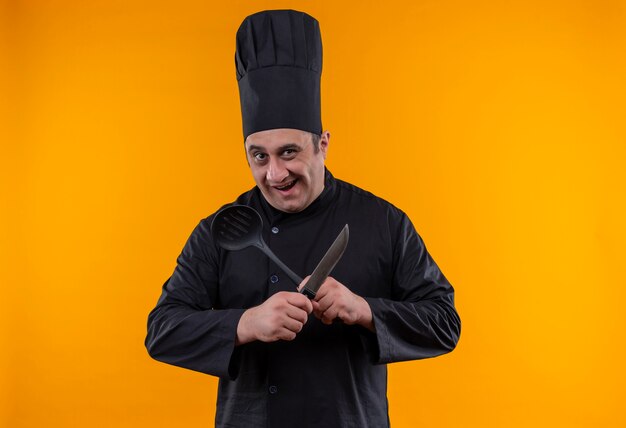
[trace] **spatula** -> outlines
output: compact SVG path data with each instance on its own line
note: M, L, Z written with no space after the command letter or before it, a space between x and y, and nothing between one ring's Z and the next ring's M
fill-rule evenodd
M264 241L261 234L263 226L263 222L259 213L254 209L248 206L242 205L232 205L219 211L214 218L211 227L211 232L214 239L221 247L227 250L232 251L240 250L252 246L257 247L264 253L277 265L298 285L302 282L302 278L297 275L282 262L271 250Z

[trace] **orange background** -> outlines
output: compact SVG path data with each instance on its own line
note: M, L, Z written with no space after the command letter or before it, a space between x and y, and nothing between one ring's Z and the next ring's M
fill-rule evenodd
M143 347L148 312L153 307L183 245L196 222L254 185L244 159L233 54L235 29L247 14L269 8L305 9L320 20L325 50L322 90L324 124L332 133L328 164L332 173L391 201L410 215L437 261L455 287L464 330L456 351L438 359L390 365L389 391L393 427L625 427L625 323L626 47L626 3L622 1L290 1L4 1L0 3L1 260L0 335L0 426L7 427L212 427L217 379L152 361Z

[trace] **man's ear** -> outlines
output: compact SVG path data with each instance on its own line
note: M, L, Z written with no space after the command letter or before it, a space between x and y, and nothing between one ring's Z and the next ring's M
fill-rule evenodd
M319 144L319 149L322 151L324 159L326 159L331 133L327 130L321 134Z

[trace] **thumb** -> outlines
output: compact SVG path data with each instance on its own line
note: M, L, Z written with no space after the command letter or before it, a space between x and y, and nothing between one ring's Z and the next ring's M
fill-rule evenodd
M300 291L306 284L310 278L310 275L307 275L298 286L297 289L297 291Z

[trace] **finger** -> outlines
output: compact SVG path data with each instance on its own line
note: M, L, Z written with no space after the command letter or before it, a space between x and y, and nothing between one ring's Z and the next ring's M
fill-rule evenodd
M324 311L320 309L319 304L318 302L312 301L313 309L313 314L316 318L321 319L323 312Z
M333 295L328 295L328 294L324 296L324 297L317 301L319 308L319 309L322 313L332 306L335 300L335 296Z
M319 301L327 295L331 288L327 286L326 285L328 281L328 277L322 284L317 291L314 299L315 301Z
M294 333L294 334L298 333L302 330L304 323L301 322L292 318L284 318L282 327L287 330Z
M290 341L295 339L297 335L296 332L286 328L282 328L277 334L275 339L280 340Z
M313 309L310 299L302 294L290 292L286 297L286 301L291 305L299 308L307 312L307 313L311 313Z
M330 308L324 312L323 312L321 320L323 323L328 325L332 323L335 318L337 318L337 310L332 307Z
M287 318L295 320L303 324L307 321L308 317L308 313L305 311L301 309L294 306L290 306L286 311L285 313L287 317Z
M298 286L297 289L299 291L304 287L309 280L310 279L310 275L308 276L306 276Z
M316 294L316 301L322 298L334 290L336 290L344 286L332 277L328 276L319 288Z

